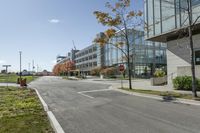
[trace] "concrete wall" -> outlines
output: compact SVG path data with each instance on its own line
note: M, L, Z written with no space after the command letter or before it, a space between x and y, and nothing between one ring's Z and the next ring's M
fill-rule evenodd
M178 68L184 67L186 68L190 68L190 52L189 39L187 38L183 38L181 39L170 41L167 44L167 63L168 81L168 85L171 86L172 86L172 79L176 77L179 74L184 70L182 68L178 73ZM194 49L200 49L200 34L193 36L194 44ZM186 72L182 74L189 74L190 69L184 69L185 71ZM196 71L199 71L200 67L196 68L199 69Z
M183 67L178 67L177 70L177 76L185 76L186 75L191 76L192 75L191 71L191 67L189 66L181 66ZM196 76L196 77L200 79L200 66L198 65L197 65L195 70Z

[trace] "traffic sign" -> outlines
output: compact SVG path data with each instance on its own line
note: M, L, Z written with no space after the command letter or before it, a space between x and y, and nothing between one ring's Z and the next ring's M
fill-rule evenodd
M120 72L124 71L125 68L123 64L120 64L119 66L119 70Z

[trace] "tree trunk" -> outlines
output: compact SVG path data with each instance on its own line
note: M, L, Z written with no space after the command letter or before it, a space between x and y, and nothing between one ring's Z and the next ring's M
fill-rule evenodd
M128 41L128 37L126 35L127 43L127 52L128 58L127 56L128 60L127 58L128 66L128 70L129 84L129 89L132 89L132 82L131 81L132 73L130 59L130 53L129 49L130 51L130 46Z
M132 84L131 80L132 76L132 73L130 61L130 56L128 59L128 70L129 84L129 89L132 89ZM128 54L129 56L129 53Z
M189 35L190 48L191 60L191 64L192 80L192 87L193 97L197 97L196 86L197 88L196 83L195 68L194 53L193 43L192 30L192 9L191 0L188 0L188 11L189 21L189 25L188 29Z

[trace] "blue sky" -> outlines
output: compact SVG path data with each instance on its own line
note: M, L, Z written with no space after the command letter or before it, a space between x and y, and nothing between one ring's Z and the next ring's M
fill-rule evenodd
M97 22L95 16L93 15L93 11L98 10L105 10L104 4L109 0L0 0L0 57L0 70L3 64L8 64L12 65L9 71L15 71L19 70L19 51L22 51L22 59L23 69L28 69L28 64L34 60L36 65L37 63L40 70L46 69L51 71L57 54L64 55L73 48L72 41L73 39L78 50L91 44L94 38L97 33L106 30L103 26ZM136 8L142 8L142 0L133 0Z

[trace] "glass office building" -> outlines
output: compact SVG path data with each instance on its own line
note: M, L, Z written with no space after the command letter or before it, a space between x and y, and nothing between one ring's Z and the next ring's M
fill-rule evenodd
M168 85L172 85L172 80L177 76L182 76L187 75L191 76L191 56L190 45L188 35L188 31L187 27L189 26L189 18L188 20L189 15L187 10L188 6L187 0L145 0L145 27L146 35L145 37L147 40L159 42L165 42L167 45L167 59ZM191 0L192 4L192 19L193 23L192 30L194 46L194 50L196 67L196 74L197 78L200 78L200 68L199 64L200 60L200 44L199 46L200 38L200 0Z
M188 19L187 6L187 0L145 0L145 25L147 33L146 37L147 39L151 38L151 40L166 42L172 39L173 39L174 35L171 39L171 35L167 34L174 31L177 29L183 28L187 26L189 23ZM192 12L193 22L195 22L197 18L200 14L200 0L192 0L192 8L193 6ZM197 22L198 23L200 22L200 18Z
M166 45L162 43L156 43L144 40L144 32L142 31L131 29L133 30L129 30L130 53L132 67L133 75L134 76L138 77L151 76L155 68L165 68L166 66ZM104 51L105 65L108 66L117 66L120 64L126 64L127 66L127 60L124 53L113 45L111 44L115 44L118 42L124 42L124 38L121 34L121 32L118 32L114 38L110 39L110 43L108 44L104 47ZM121 47L125 52L127 49L126 44Z

